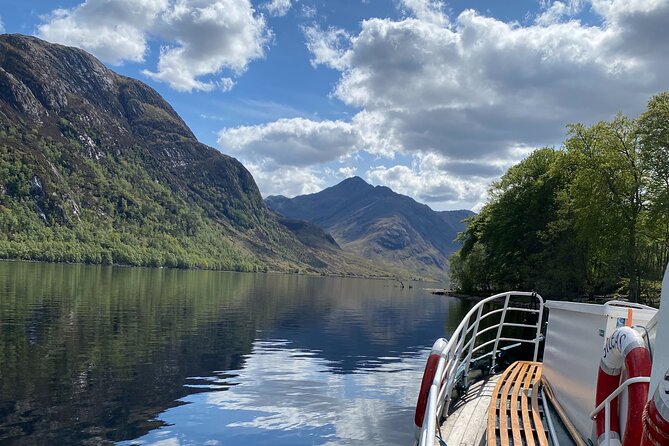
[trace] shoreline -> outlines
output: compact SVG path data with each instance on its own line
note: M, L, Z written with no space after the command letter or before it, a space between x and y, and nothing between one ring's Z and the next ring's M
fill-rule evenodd
M189 268L185 268L162 266L155 266L135 265L114 263L110 264L79 262L53 262L40 260L26 259L0 258L0 262L29 263L35 263L49 265L77 265L95 267L137 268L140 269L161 270L184 271L217 272L249 274L289 275L294 276L317 277L348 278L353 279L381 280L392 281L401 283L405 282L414 283L439 283L439 281L434 279L420 278L399 278L395 276L368 275L342 274L315 273L301 272L275 271L270 270L266 271L246 271L202 268L193 267ZM406 288L413 288L410 285ZM399 285L396 287L405 287Z
M614 300L630 302L626 296L617 294L612 294L610 295L584 296L573 298L545 298L545 300L569 300L575 302L593 304L602 304ZM496 294L492 292L488 295L476 296L458 292L454 290L444 289L426 288L424 289L434 295L453 297L461 300L475 303L483 299ZM656 308L658 307L652 303L650 304L646 303L646 305Z

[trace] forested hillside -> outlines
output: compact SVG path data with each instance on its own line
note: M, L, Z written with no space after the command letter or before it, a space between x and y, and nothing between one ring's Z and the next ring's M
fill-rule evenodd
M466 293L479 293L511 288L532 289L554 298L620 293L635 301L653 302L659 291L658 283L669 260L669 91L652 97L645 112L635 119L618 114L611 122L600 122L590 127L580 124L569 125L567 138L562 148L541 148L508 170L502 178L490 187L490 200L461 235L463 246L451 259L452 280Z
M325 235L311 231L308 245L302 243L265 205L253 177L239 161L197 141L188 126L156 91L139 81L116 74L83 50L52 44L33 37L0 35L0 258L149 266L188 267L248 271L272 271L365 275L389 275L385 269L341 252L336 245L331 246ZM325 240L317 244L320 234Z

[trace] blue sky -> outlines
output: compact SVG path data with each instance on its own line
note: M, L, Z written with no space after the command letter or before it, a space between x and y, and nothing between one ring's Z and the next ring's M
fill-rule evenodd
M0 18L4 32L33 34L50 41L85 48L117 72L140 79L161 92L202 141L241 160L251 170L263 194L293 195L318 191L355 173L374 184L383 184L438 209L479 208L486 199L488 184L536 147L561 145L567 122L593 122L611 118L618 110L633 116L642 111L649 96L668 88L669 40L664 35L669 19L669 0L531 0L515 1L353 0L331 1L295 0L84 0L56 1L34 0L0 0Z

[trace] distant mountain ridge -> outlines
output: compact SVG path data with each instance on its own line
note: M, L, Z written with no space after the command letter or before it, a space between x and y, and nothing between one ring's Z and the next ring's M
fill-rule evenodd
M319 229L278 219L265 205L253 177L239 161L199 142L179 115L156 91L140 81L116 74L83 50L49 43L30 36L3 34L0 39L0 258L154 266L191 267L249 271L280 271L358 275L384 275L396 274L343 251Z
M476 214L467 210L437 212L407 196L399 194L384 186L373 186L356 175L318 193L289 198L282 196L269 196L264 200L272 210L288 218L307 220L330 233L341 247L369 259L403 267L419 274L442 278L446 273L449 255L460 247L455 238L465 227L463 220Z

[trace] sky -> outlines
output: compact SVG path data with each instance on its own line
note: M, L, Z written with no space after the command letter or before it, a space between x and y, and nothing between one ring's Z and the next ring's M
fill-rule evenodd
M88 50L116 72L142 80L162 94L203 142L241 160L254 176L263 196L311 194L356 174L374 185L386 185L437 210L478 209L486 202L489 184L533 150L542 146L560 147L566 136L566 124L576 122L590 124L612 118L618 111L636 117L652 95L669 88L669 40L665 34L669 19L669 0L492 0L482 1L388 0L0 0L0 31L26 34Z

